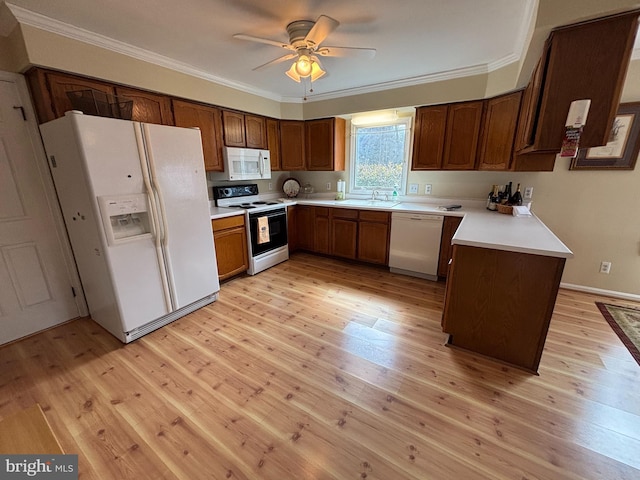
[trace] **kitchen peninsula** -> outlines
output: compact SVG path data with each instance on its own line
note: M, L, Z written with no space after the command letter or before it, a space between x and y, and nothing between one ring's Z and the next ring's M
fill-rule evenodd
M450 335L448 344L453 347L467 350L511 364L532 372L537 370L566 259L574 255L535 215L520 217L490 212L483 208L480 201L468 201L460 212L440 210L436 204L401 202L338 201L327 199L292 199L285 202L289 206L310 206L325 209L346 209L367 211L425 213L463 218L451 241L453 248L453 256L449 272L442 324L443 331ZM212 219L239 213L230 209L212 208Z

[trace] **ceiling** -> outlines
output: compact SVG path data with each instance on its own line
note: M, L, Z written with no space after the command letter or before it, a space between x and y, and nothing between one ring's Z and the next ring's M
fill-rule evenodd
M235 39L232 34L243 33L287 43L286 25L292 21L301 19L314 20L323 13L341 22L322 44L326 46L345 46L374 48L378 51L373 59L321 58L327 74L312 85L313 93L306 92L310 100L332 98L421 83L437 78L446 78L490 71L517 60L523 55L526 39L536 13L537 0L483 0L481 9L476 0L404 0L395 2L387 0L183 0L111 0L101 6L87 0L11 0L6 4L18 21L92 43L249 92L281 101L300 101L305 94L304 86L284 76L291 62L282 63L256 71L252 69L289 52L278 47Z

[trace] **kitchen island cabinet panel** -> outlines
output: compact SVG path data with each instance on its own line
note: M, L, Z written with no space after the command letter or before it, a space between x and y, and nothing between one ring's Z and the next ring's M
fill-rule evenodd
M559 287L566 258L554 257L459 245L454 245L452 262L448 277L442 325L445 332L450 334L449 345L491 357L533 372L537 371Z
M440 246L440 251L438 267L438 276L443 277L447 277L449 266L449 261L451 260L453 247L452 244L452 239L456 231L462 220L462 217L445 216L444 218Z

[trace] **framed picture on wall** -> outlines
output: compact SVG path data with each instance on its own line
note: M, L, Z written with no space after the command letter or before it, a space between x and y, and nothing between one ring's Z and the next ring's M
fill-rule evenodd
M620 104L610 135L608 143L604 146L585 149L579 149L578 153L569 166L571 170L606 169L633 170L640 150L640 102Z

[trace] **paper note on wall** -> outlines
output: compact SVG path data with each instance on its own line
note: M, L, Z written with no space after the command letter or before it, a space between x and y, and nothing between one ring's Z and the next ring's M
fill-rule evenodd
M590 98L589 99L576 100L571 103L565 124L565 133L560 153L560 157L575 157L578 151L580 137L587 118L591 102Z

